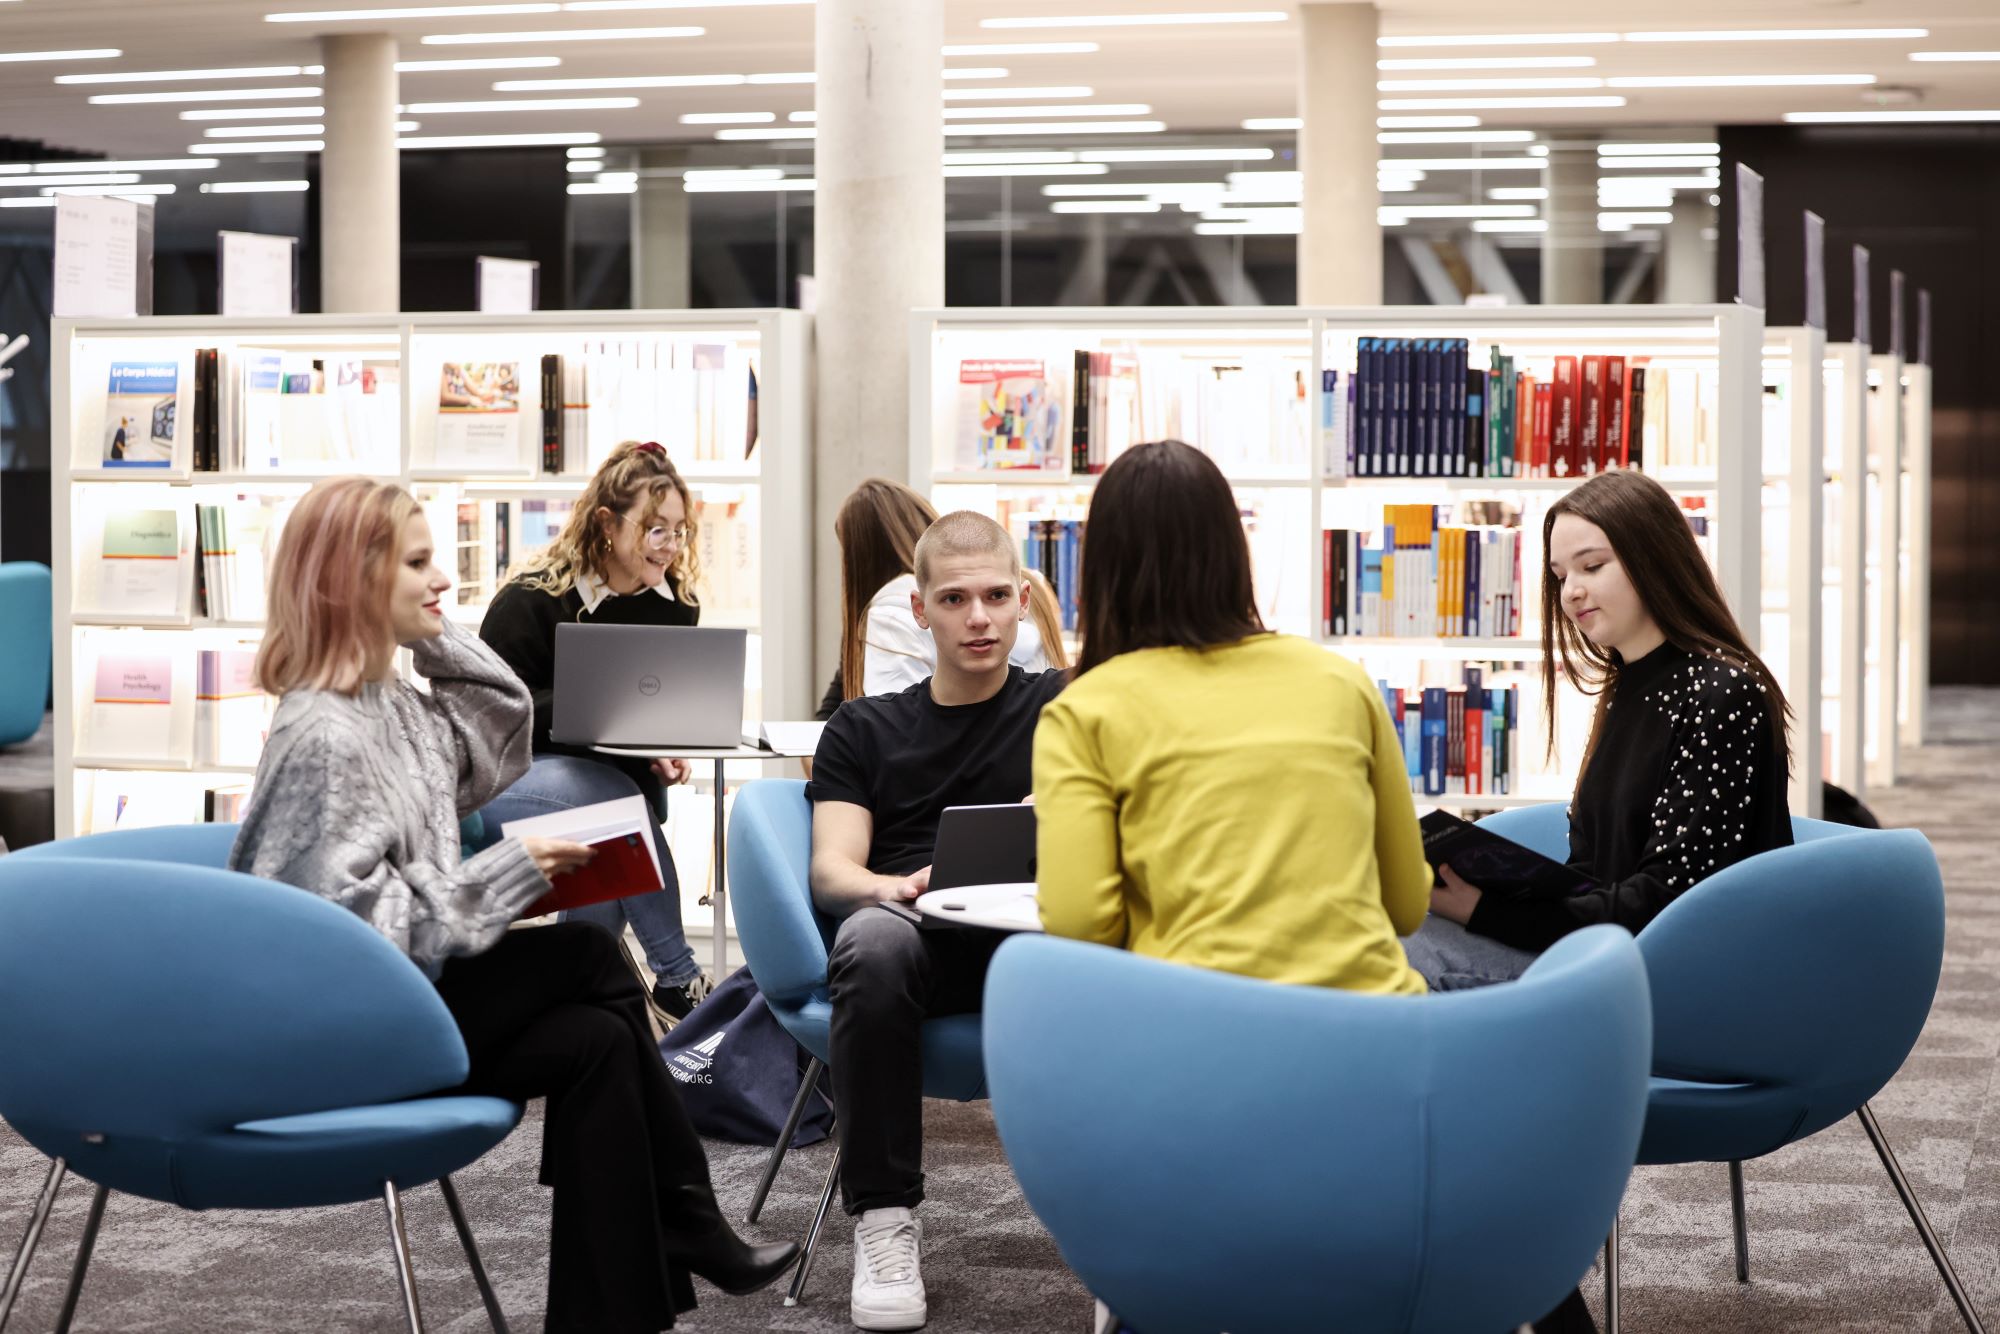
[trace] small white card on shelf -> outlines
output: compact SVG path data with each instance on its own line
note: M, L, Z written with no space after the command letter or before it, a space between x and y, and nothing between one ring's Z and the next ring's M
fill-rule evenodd
M297 253L299 241L294 237L222 230L218 232L218 307L223 316L287 317L298 313Z

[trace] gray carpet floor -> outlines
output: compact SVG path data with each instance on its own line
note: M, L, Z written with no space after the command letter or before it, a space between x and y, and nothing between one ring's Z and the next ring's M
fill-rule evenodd
M1734 1282L1725 1169L1701 1166L1639 1169L1623 1210L1625 1327L1635 1334L1813 1331L1955 1331L1961 1326L1917 1238L1860 1130L1850 1122L1747 1167L1752 1283ZM1870 797L1884 823L1922 827L1939 851L1949 895L1947 958L1937 1002L1917 1051L1874 1105L1981 1309L2000 1320L2000 1116L1988 1113L2000 1067L2000 855L1994 833L2000 810L2000 691L1942 690L1935 693L1935 743L1910 756L1902 785ZM379 1206L269 1214L196 1213L114 1196L77 1318L77 1330L170 1332L395 1331L403 1327ZM1091 1303L1017 1192L983 1106L931 1105L927 1110L926 1273L934 1332L1083 1331ZM536 1111L496 1150L457 1178L489 1269L516 1330L539 1328L545 1278L547 1195L532 1183L540 1124ZM697 1331L845 1331L851 1231L836 1214L803 1305L787 1310L776 1292L735 1300L708 1290L682 1327ZM408 1199L409 1225L429 1329L472 1334L487 1327L439 1196L426 1188ZM60 1201L12 1327L31 1331L52 1327L87 1203L87 1188L72 1182ZM824 1144L790 1156L756 1236L777 1239L800 1236L830 1153ZM39 1155L0 1127L0 1263L11 1251L46 1168ZM763 1162L764 1151L714 1143L710 1157L724 1206L740 1218Z

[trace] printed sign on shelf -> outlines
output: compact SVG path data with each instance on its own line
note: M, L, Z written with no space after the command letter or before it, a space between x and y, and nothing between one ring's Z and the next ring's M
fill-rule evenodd
M52 313L58 317L121 318L151 314L152 206L113 196L57 194L56 203Z
M539 262L479 256L477 260L477 307L481 312L512 314L531 314L537 306Z
M298 314L298 238L226 230L218 232L218 309L223 316L275 317Z

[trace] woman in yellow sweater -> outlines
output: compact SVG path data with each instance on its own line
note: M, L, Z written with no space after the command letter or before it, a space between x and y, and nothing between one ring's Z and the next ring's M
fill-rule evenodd
M1094 490L1081 565L1082 656L1076 680L1043 710L1033 745L1041 916L1049 933L1272 981L1411 995L1428 990L1397 941L1423 923L1432 887L1399 742L1376 689L1357 665L1304 639L1268 632L1256 610L1249 553L1231 486L1210 458L1172 440L1136 446L1111 465Z

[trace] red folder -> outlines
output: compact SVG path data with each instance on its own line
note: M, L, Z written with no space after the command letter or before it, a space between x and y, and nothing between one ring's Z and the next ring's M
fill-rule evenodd
M659 890L664 886L642 833L626 833L590 845L596 850L592 859L583 866L556 876L551 891L527 908L522 916L531 917Z

